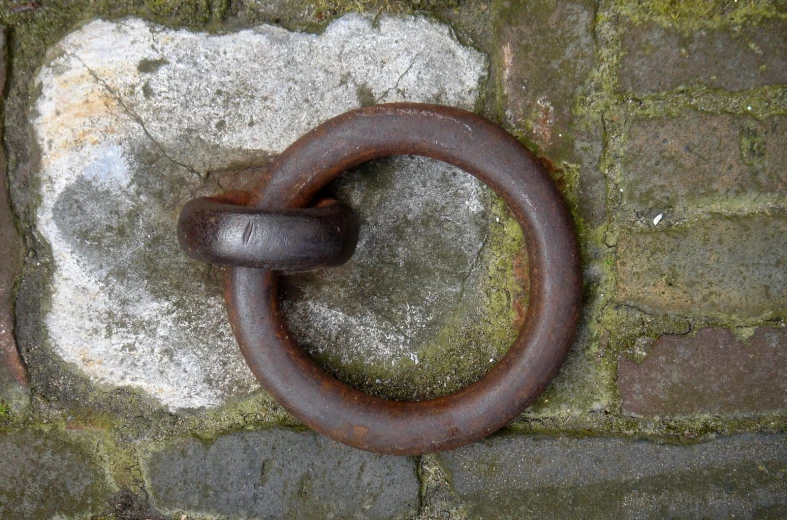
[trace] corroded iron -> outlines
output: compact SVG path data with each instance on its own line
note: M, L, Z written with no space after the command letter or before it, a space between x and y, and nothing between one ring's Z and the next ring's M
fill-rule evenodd
M181 248L192 258L208 263L285 270L290 272L334 266L344 264L353 255L358 237L358 226L351 209L335 201L325 200L310 208L269 210L247 207L250 196L247 192L235 191L218 196L193 199L181 210L178 226L178 237Z
M268 212L306 207L323 187L349 168L369 160L390 155L423 155L455 165L489 185L507 204L524 231L529 257L530 303L520 333L505 356L477 382L447 396L419 402L397 402L367 395L334 379L297 345L280 313L277 294L277 272L267 269L232 267L227 270L225 295L232 328L246 361L261 384L283 406L304 424L338 441L363 449L388 454L420 454L455 448L484 437L501 428L537 398L558 371L573 340L581 306L581 277L579 252L570 216L553 181L532 154L509 134L490 121L463 110L443 106L405 103L373 106L345 113L318 126L285 150L271 166L272 179L253 193L247 206Z

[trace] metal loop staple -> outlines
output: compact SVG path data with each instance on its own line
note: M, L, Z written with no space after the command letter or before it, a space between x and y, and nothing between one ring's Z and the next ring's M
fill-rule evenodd
M189 201L181 211L178 224L178 237L181 248L189 257L208 263L273 269L293 272L341 265L351 257L357 244L358 225L349 207L331 200L323 200L312 208L266 210L244 206L251 196L245 192L229 192L220 196L199 198Z

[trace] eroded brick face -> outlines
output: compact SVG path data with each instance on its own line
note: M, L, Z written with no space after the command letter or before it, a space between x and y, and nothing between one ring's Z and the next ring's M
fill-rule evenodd
M787 116L776 116L759 120L753 117L724 114L712 114L686 109L676 117L662 117L635 120L629 129L623 162L622 197L623 215L629 219L653 217L663 212L665 224L698 209L722 205L734 205L740 198L774 200L787 194Z
M758 214L745 216L714 216L688 224L653 230L638 231L628 230L621 234L617 246L617 278L616 300L652 313L677 314L688 316L745 319L774 319L787 313L787 218L779 215Z
M651 94L686 87L702 86L714 89L737 91L787 83L787 21L775 19L761 24L710 29L690 30L674 27L667 27L662 23L652 22L639 24L631 21L625 22L621 45L623 51L618 89L639 94Z
M703 414L752 415L787 412L787 328L758 328L746 339L737 338L730 329L704 328L694 336L663 335L657 340L642 363L621 359L618 370L618 384L624 412L632 415L675 417Z

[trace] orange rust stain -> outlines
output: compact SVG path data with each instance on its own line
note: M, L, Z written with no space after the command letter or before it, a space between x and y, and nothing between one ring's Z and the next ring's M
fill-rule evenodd
M523 325L527 310L526 296L529 292L529 278L528 259L526 250L522 248L513 259L513 269L514 279L517 285L517 290L513 298L513 303L516 314L516 318L512 324L512 327L518 330Z
M536 101L537 108L533 125L533 138L539 145L543 149L550 147L553 142L552 130L554 125L554 110L552 105L547 99L542 97Z

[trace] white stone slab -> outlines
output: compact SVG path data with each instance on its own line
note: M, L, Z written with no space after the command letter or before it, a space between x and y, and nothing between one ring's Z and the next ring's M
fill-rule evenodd
M178 208L193 195L215 192L207 173L262 155L278 154L295 139L324 120L368 102L420 101L472 108L487 70L486 57L458 42L447 26L419 17L384 17L377 22L350 14L330 24L321 35L291 32L271 25L218 36L168 29L137 19L90 22L66 37L51 50L51 57L38 76L39 93L31 118L41 156L39 172L41 201L36 214L38 230L50 244L54 261L51 307L44 320L54 352L99 383L139 388L172 409L207 407L223 404L228 396L251 392L257 385L242 360L228 326L214 271L186 259L177 249L175 230ZM455 185L458 198L477 204L478 184L462 180Z

